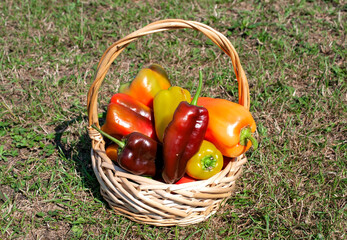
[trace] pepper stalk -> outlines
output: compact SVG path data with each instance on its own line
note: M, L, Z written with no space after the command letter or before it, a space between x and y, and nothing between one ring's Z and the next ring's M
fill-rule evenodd
M250 140L255 151L258 147L258 143L256 139L254 138L251 130L249 126L242 128L240 134L240 144L244 146L247 146L248 140Z
M192 100L190 104L193 105L197 105L197 102L202 89L202 72L203 71L199 70L199 83L198 87L196 91L196 93Z
M217 161L212 155L207 155L209 156L206 156L201 159L202 169L206 171L211 171L215 168Z
M90 125L101 134L114 142L118 145L120 149L123 149L125 146L125 142L117 139L108 134L95 126L94 124Z

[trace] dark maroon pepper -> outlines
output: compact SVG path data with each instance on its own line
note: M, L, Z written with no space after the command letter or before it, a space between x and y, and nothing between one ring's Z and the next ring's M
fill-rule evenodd
M141 175L154 177L161 173L163 163L162 158L162 147L153 139L141 133L137 132L133 132L127 135L121 140L114 138L96 127L97 126L92 125L92 127L108 138L114 142L119 146L118 151L118 155L117 162L119 166L128 171L136 175Z
M181 102L175 111L173 118L167 127L164 134L163 143L164 168L162 174L163 179L167 183L174 183L184 176L187 162L199 150L205 135L207 129L209 117L207 109L203 107L196 106L197 100L202 88L202 75L200 70L199 86L196 93L191 103Z

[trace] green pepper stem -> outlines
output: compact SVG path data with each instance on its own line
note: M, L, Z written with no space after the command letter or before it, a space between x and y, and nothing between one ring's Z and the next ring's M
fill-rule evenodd
M217 160L211 155L207 155L209 156L205 156L201 159L202 169L206 171L206 170L208 171L212 171L214 167L215 168Z
M242 129L240 135L240 144L244 146L246 146L249 140L251 141L254 149L255 151L258 147L258 143L257 141L253 136L250 127L246 127Z
M195 95L192 101L191 100L191 105L197 105L198 98L201 92L202 88L202 72L203 71L199 70L199 84Z
M130 82L126 82L128 83L121 84L119 88L118 92L123 93L125 90L126 92L126 88L127 90L130 86Z
M100 129L98 128L93 124L94 125L90 125L100 133L114 142L121 148L124 148L125 147L125 143L124 142L117 139L106 133Z

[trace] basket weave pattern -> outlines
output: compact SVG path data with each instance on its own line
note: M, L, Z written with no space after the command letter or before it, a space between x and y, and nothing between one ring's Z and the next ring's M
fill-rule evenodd
M248 161L244 155L229 163L221 172L206 180L176 185L163 183L158 181L124 172L109 159L105 152L105 143L101 134L90 126L94 124L99 127L97 108L98 91L111 65L127 45L141 37L153 33L175 29L189 28L201 32L209 38L230 57L238 83L239 103L249 109L249 91L248 82L236 51L227 38L222 34L208 26L198 22L175 19L168 19L149 24L145 27L134 32L112 44L104 53L98 65L95 79L88 92L87 104L89 121L88 133L92 141L91 157L93 169L100 184L101 194L117 214L121 214L137 222L163 226L178 225L182 226L189 225L203 221L216 212L221 205L234 191L236 181L241 174L243 165Z

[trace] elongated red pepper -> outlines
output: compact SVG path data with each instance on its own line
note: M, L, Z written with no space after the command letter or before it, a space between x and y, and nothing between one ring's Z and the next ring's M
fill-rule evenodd
M186 102L181 102L178 106L171 121L166 129L164 134L163 145L164 167L162 175L163 178L166 183L174 183L184 176L188 160L199 150L206 132L209 118L207 108L195 106L202 87L202 74L200 70L199 86L195 96L190 104Z
M142 175L154 177L161 173L163 163L161 155L162 155L162 150L161 146L153 139L138 132L133 132L126 136L125 135L121 141L113 137L99 129L96 126L92 125L92 127L111 140L118 145L117 156L117 162L119 166L128 171L136 175Z
M105 132L113 136L124 136L129 134L133 132L139 132L154 139L156 138L153 121L152 120L152 113L151 109L137 100L125 94L121 93L116 93L111 99L107 109L106 120L104 124L101 129Z

